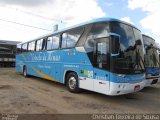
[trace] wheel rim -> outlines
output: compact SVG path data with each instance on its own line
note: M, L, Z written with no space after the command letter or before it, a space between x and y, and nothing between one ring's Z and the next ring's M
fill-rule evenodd
M69 80L69 85L70 89L75 89L76 87L76 78L74 77L70 77Z

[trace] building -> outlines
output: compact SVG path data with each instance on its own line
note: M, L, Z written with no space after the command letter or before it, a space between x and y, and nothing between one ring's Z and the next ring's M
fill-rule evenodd
M21 42L14 41L0 40L0 67L14 67L15 65L15 61L16 47L17 44Z

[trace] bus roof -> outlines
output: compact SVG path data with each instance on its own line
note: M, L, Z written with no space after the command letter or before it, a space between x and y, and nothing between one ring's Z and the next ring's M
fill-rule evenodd
M73 28L79 27L85 25L94 23L103 22L115 21L123 23L133 27L137 29L134 25L131 24L121 20L113 18L96 18L98 19L93 19L89 21L81 23L77 25L72 26L68 28L63 29L59 31L57 31L51 34L62 32ZM138 28L138 30L139 30L139 29Z
M29 40L32 41L43 38L47 36L48 36L60 33L71 29L85 25L94 23L103 22L115 21L123 23L135 28L139 30L140 32L140 30L133 25L124 21L118 19L112 18L96 18L98 19L93 19L89 21L81 23L77 25L72 26L67 28L62 29L52 33L48 34L42 36L37 38L38 39ZM27 42L29 42L28 40ZM24 43L26 43L25 41ZM20 44L22 44L21 42Z

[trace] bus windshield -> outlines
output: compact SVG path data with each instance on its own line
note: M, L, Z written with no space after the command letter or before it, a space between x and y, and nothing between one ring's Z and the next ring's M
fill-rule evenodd
M145 58L145 67L152 68L158 68L159 66L159 55L157 47L155 44L155 41L151 38L144 35L143 36L144 44L146 53Z
M120 46L119 55L111 57L111 71L118 74L126 74L139 73L143 73L144 71L144 63L143 65L144 59L144 50L142 38L141 33L140 31L133 27L119 22L111 22L110 25L110 32L113 33L118 34L120 37Z

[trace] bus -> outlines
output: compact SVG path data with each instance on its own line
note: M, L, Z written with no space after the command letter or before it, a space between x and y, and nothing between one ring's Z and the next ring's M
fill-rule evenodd
M160 45L157 41L156 44L158 52L159 65L159 76L157 84L158 83L160 82Z
M92 91L112 96L125 94L139 91L144 88L145 84L144 83L145 78L144 67L143 60L144 62L144 49L141 32L137 28L130 24L113 18L99 18L62 30L57 31L51 34L41 37L37 39L20 44L17 45L16 66L16 70L21 73L25 76L29 75L47 79L65 84L70 92L80 92L81 89Z
M159 70L160 72L159 65L159 55L158 46L156 44L154 39L147 35L143 35L145 34L142 35L145 49L145 54L146 52L145 57L145 78L146 78L145 82L146 86L145 84L146 88L148 86L150 86L157 83L160 76Z

